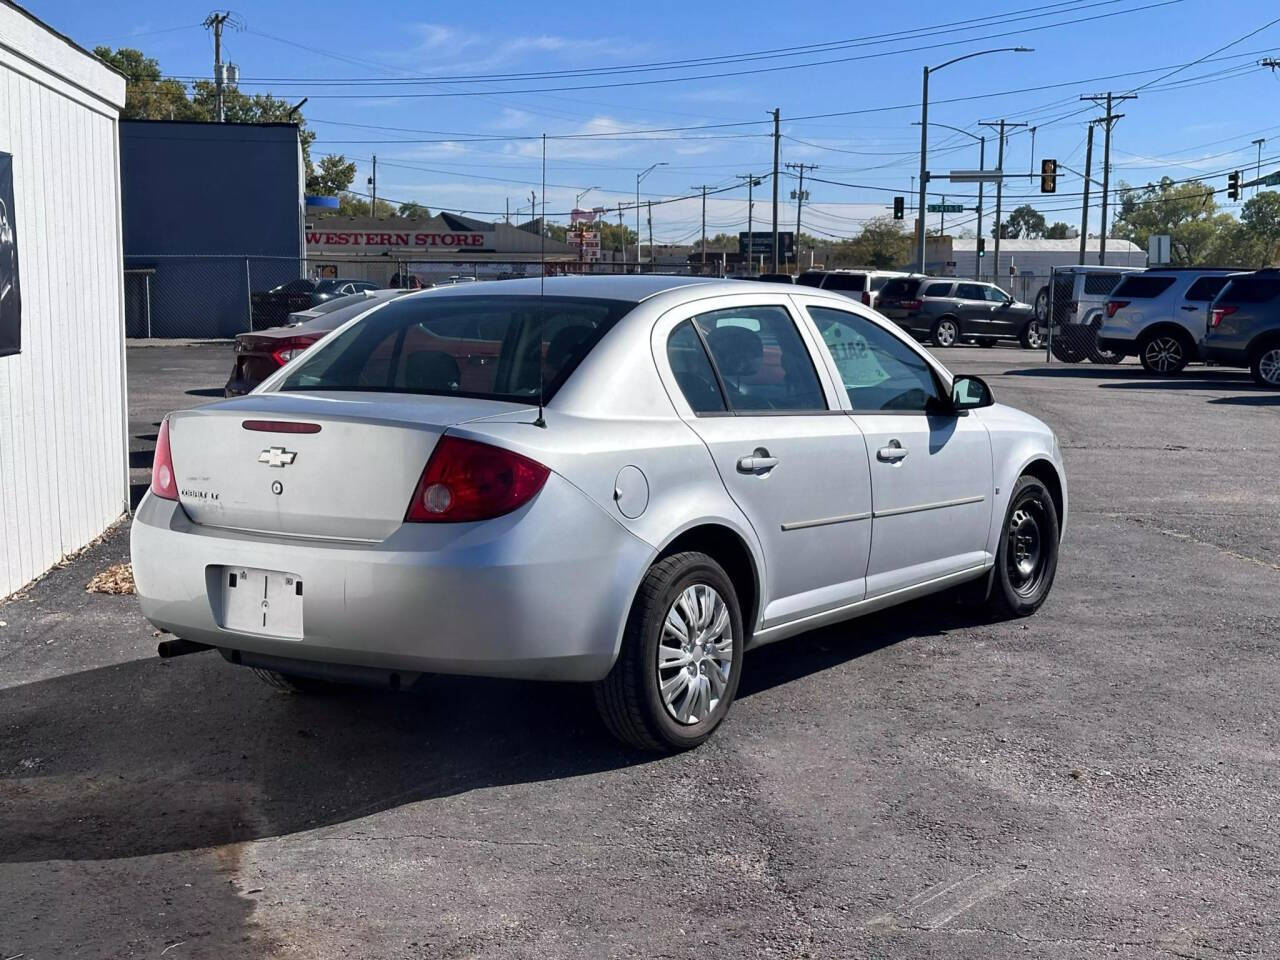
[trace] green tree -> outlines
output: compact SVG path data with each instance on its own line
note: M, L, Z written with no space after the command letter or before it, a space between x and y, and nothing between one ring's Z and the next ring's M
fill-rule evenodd
M126 101L121 114L122 119L152 119L181 120L200 119L187 97L185 85L181 81L163 79L158 61L133 48L121 48L114 50L107 46L98 46L93 50L96 56L126 76Z
M431 217L431 212L426 206L415 202L407 202L399 205L398 210L398 216L413 219L426 219Z
M370 217L370 199L350 192L341 192L339 196L339 206L335 215L343 217ZM378 218L388 218L395 217L397 212L395 207L387 201L379 199L376 203L373 215Z
M1136 188L1121 183L1118 209L1110 232L1113 237L1128 240L1146 251L1150 235L1170 235L1171 259L1175 265L1193 265L1206 263L1216 247L1220 248L1236 221L1229 213L1219 213L1213 198L1213 190L1198 181L1176 183L1166 176L1158 183Z
M1046 228L1043 234L1044 238L1049 239L1068 239L1071 227L1063 222L1059 221Z
M1266 191L1257 194L1244 204L1241 213L1241 223L1257 245L1257 259L1252 262L1260 266L1276 264L1280 261L1280 191Z
M613 251L621 249L625 246L630 255L634 256L634 249L637 239L635 231L629 227L612 224L602 220L598 222L601 235L601 247L603 251Z
M347 161L342 155L327 155L320 158L319 162L307 179L307 194L325 196L337 196L349 188L355 176L355 163Z
M839 267L867 266L886 269L910 261L912 236L908 234L900 222L886 216L873 219L865 223L858 237L836 243L829 258L829 265Z
M1002 226L1000 236L1005 239L1036 238L1042 237L1045 233L1046 223L1044 216L1027 203L1014 209ZM994 224L992 230L992 236L996 236Z

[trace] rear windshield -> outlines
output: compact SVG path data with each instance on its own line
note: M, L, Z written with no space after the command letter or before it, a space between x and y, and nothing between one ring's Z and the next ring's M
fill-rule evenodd
M886 283L881 291L881 298L909 298L914 296L922 281L918 278L893 278Z
M1165 276L1132 275L1126 277L1114 291L1112 296L1116 298L1139 299L1147 299L1156 297L1170 287L1174 282L1174 278Z
M1085 274L1083 286L1083 295L1108 295L1123 278L1124 274L1102 273Z
M814 271L807 271L796 278L795 283L801 285L812 287L821 287L824 274Z
M280 391L360 391L462 396L523 402L537 400L540 387L548 400L605 333L635 305L629 302L560 297L496 296L423 296L391 302L309 353L279 387Z
M1189 301L1209 301L1218 295L1231 279L1229 276L1204 276L1196 280L1186 292L1185 299Z
M879 292L891 278L886 275L872 275L870 279L870 290L874 292Z
M1221 300L1242 303L1265 303L1276 299L1280 292L1280 277L1265 277L1252 276L1233 279L1228 288L1223 291Z
M824 289L840 291L853 291L862 292L866 287L866 274L834 273L827 275Z

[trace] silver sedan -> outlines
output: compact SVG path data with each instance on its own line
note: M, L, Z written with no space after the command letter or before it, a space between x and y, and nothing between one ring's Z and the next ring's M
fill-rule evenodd
M1007 617L1033 614L1051 590L1068 502L1062 455L1052 431L1033 417L999 404L980 378L954 376L876 312L837 294L791 286L638 276L505 281L428 291L370 306L245 396L171 414L161 427L151 485L131 530L134 571L144 615L175 636L161 651L171 654L210 648L289 690L355 682L409 689L427 672L590 682L604 722L620 738L643 749L676 750L700 744L723 721L733 701L749 648L957 586Z

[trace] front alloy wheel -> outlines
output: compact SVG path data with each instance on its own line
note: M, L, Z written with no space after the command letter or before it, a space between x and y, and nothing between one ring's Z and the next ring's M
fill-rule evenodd
M1163 374L1174 374L1180 372L1188 362L1187 351L1179 338L1171 335L1158 335L1148 340L1141 353L1141 362L1144 368L1151 372Z
M604 723L619 740L641 749L668 752L692 748L707 739L725 718L738 688L744 645L744 629L735 587L722 567L709 555L691 551L662 558L650 568L633 602L618 657L609 674L594 686L595 700Z
M960 336L957 322L950 318L942 318L935 324L932 334L933 345L940 347L950 347L954 345Z
M1036 350L1043 348L1044 344L1043 328L1037 319L1033 319L1024 326L1020 339L1024 348Z
M1258 384L1265 387L1280 388L1280 345L1273 345L1262 349L1256 354L1251 365L1251 373Z

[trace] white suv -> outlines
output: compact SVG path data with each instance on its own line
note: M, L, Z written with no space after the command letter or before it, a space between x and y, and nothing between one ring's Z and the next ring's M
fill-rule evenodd
M1106 300L1103 323L1096 340L1100 349L1126 356L1138 356L1144 368L1153 373L1172 374L1180 372L1188 362L1199 360L1197 342L1205 333L1208 307L1231 277L1241 272L1237 269L1193 267L1153 268L1125 277Z
M834 291L858 301L872 308L877 305L880 290L890 279L909 276L906 272L882 270L872 268L854 268L852 269L818 270L808 270L796 277L795 284Z

